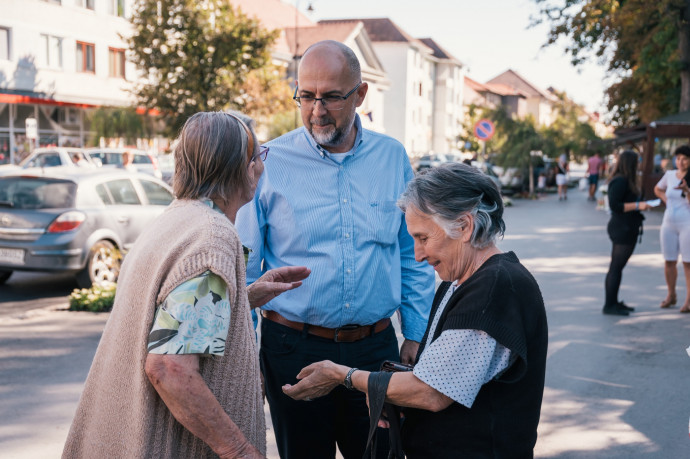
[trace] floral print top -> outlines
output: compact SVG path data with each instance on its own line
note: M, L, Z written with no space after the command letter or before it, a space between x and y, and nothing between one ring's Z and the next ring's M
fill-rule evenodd
M231 313L227 283L220 277L209 270L199 276L186 281L175 288L157 308L152 328L148 340L148 352L156 354L190 354L223 355L225 350L225 342L230 325ZM223 213L210 199L205 198L200 200L218 212ZM248 256L245 250L245 263Z
M148 340L148 352L156 354L190 354L223 355L225 350L225 343L231 319L231 312L227 285L222 278L210 271L206 272L179 285L168 295L162 304L158 306Z

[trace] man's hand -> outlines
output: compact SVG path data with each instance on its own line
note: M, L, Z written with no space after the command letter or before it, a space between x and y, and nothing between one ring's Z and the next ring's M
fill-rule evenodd
M302 266L286 266L269 270L247 288L249 303L251 308L256 308L262 306L271 300L284 292L298 287L302 285L302 280L307 278L311 272L309 268Z
M418 351L420 343L411 340L405 339L400 349L400 355L402 363L413 365Z
M348 368L326 360L314 363L302 369L297 376L299 382L295 385L286 384L282 388L283 392L287 395L296 400L304 400L309 401L326 395L342 382L347 374Z

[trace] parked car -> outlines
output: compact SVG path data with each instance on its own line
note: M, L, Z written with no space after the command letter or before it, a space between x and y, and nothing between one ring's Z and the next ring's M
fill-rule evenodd
M26 158L18 165L11 165L9 164L0 166L0 176L10 174L18 170L37 167L38 168L67 167L74 168L82 167L91 168L95 168L101 165L100 162L87 155L83 149L79 148L55 147L48 147L46 148L37 148Z
M172 191L167 184L146 174L107 169L83 171L74 168L58 167L50 169L23 169L21 173L0 177L0 284L5 282L14 271L34 271L73 272L80 287L88 287L95 283L117 280L122 258L134 243L138 236L166 207L173 199Z
M134 154L133 163L138 172L146 173L155 177L161 180L162 176L156 157L141 150L126 148L90 148L85 150L90 158L99 160L103 167L110 168L122 167L123 163L123 155L126 151L130 151Z
M162 175L162 180L168 184L172 186L172 180L174 173L174 154L171 153L167 154L162 154L157 157L159 167L161 171Z
M449 159L446 155L442 154L433 154L429 155L421 156L416 163L416 170L419 171L428 168L436 167L444 163L449 161Z

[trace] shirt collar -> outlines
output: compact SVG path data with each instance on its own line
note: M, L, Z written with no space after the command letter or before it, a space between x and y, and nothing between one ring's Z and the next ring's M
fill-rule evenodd
M345 154L354 154L363 140L363 131L361 121L359 116L356 112L355 115L354 126L357 132L353 148ZM317 153L324 159L332 154L318 144L305 127L301 127L304 130L305 136L308 142Z

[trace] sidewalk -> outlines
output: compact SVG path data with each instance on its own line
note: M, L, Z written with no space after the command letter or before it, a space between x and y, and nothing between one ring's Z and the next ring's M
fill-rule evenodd
M568 200L560 203L554 195L535 201L515 199L513 207L506 208L506 238L498 245L504 250L513 250L534 275L541 286L548 314L550 334L547 380L536 458L666 458L687 457L690 446L687 429L690 406L684 383L690 379L690 360L684 350L690 343L690 315L679 315L678 309L660 310L658 304L665 292L658 236L662 212L648 212L643 239L624 272L621 299L638 310L629 317L604 316L600 313L603 302L603 283L609 260L610 244L605 231L608 216L586 200L586 194L570 189ZM0 319L0 434L0 456L4 458L59 458L80 392L107 315L44 310L25 318ZM269 457L277 457L272 435L269 430ZM686 290L681 275L678 292L681 299Z

